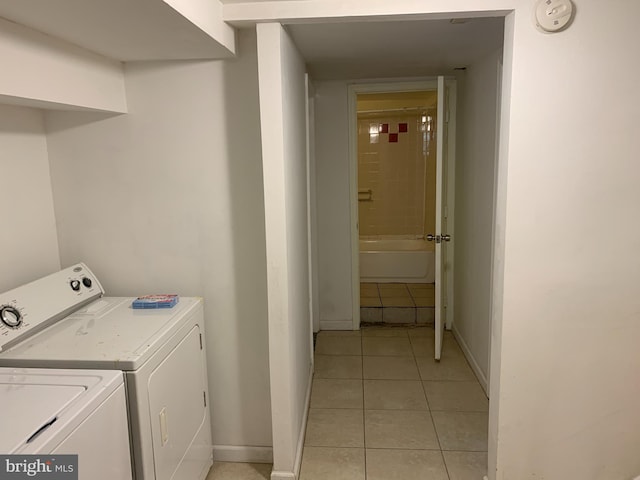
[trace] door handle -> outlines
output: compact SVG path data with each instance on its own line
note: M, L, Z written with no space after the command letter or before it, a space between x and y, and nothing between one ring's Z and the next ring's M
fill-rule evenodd
M447 234L439 235L427 234L424 238L428 241L434 241L438 244L444 241L445 242L450 242L451 240L451 236Z

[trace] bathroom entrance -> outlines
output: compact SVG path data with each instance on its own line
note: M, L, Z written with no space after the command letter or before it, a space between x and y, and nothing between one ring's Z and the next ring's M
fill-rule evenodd
M449 104L455 102L454 81L440 78L418 82L353 86L350 92L352 111L352 178L357 180L357 209L356 235L352 235L353 259L358 263L353 284L359 291L359 304L354 309L354 317L365 323L436 325L435 359L440 359L444 325L447 321L447 291L451 292L452 278L449 274L453 250L449 247L452 233L446 226L452 210L446 194L454 189L448 183L446 173L454 156L446 154L453 149L453 135L447 135L455 119Z

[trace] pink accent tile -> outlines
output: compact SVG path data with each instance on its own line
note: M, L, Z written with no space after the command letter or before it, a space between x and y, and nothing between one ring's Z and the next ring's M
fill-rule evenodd
M389 131L389 124L385 123L384 123L380 125L380 133L388 133Z
M398 141L398 133L390 133L389 136L389 143L397 143Z
M408 132L408 124L406 123L399 123L398 128L399 126L399 132L403 133Z

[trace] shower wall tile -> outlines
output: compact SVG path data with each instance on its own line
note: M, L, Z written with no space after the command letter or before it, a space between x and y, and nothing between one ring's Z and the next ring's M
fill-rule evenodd
M425 233L425 202L428 196L425 188L428 158L435 145L430 136L422 129L421 115L411 114L395 115L358 119L358 178L360 190L372 190L372 200L359 202L360 235L420 235ZM373 135L377 136L377 143L373 143L369 140Z

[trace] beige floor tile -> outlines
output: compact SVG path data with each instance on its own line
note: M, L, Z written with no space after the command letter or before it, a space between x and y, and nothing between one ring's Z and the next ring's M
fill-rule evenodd
M455 338L455 337L451 331L445 331L444 333L443 344L443 349L445 348L453 350L462 354L462 350L459 345Z
M363 297L379 297L379 294L377 284L360 283L360 296Z
M368 379L412 380L416 380L420 378L418 368L413 357L409 356L363 356L363 378Z
M335 379L362 379L362 356L329 355L315 355L314 378Z
M487 452L465 452L445 451L443 454L448 472L451 480L481 480L488 470L487 461Z
M412 449L440 449L429 411L380 410L365 410L365 444L367 448L389 448Z
M410 297L410 293L405 284L378 284L379 293L382 298L387 297Z
M412 300L414 300L416 306L419 307L434 307L435 305L435 298L425 297L416 297Z
M416 327L408 328L407 333L410 339L418 338L423 337L429 337L434 338L435 334L435 329L431 326L418 326Z
M442 450L466 451L487 452L488 418L488 413L470 412L431 412Z
M366 449L366 464L367 480L449 480L441 452L436 450Z
M363 327L361 330L362 337L406 337L409 330L405 327L389 325L390 326L383 326Z
M311 408L346 408L363 409L363 393L362 380L350 379L314 379L313 381L310 405Z
M318 333L318 337L360 337L361 335L360 330L323 330Z
M363 307L382 307L382 303L380 298L378 297L362 297L361 295L360 302L360 306Z
M427 403L421 382L417 381L391 380L364 380L364 401L365 409L380 410L428 410Z
M477 381L469 382L462 382L450 381L446 382L430 381L424 381L424 388L427 398L430 410L435 411L455 411L478 412L488 412L489 402L485 394L480 385Z
M315 354L328 355L361 355L361 341L360 336L330 336L318 336L315 349Z
M412 352L411 345L408 338L398 337L362 337L362 347L363 355L378 356L411 356Z
M365 480L365 458L364 449L358 448L305 447L303 453L300 476L300 480Z
M435 331L431 329L431 336L415 337L411 337L410 341L413 353L417 357L421 356L426 357L433 357L435 350Z
M364 429L363 410L351 409L316 409L312 408L309 411L305 441L305 446L342 447L364 447Z
M444 349L440 363L436 362L432 356L416 356L416 360L422 380L431 381L473 381L477 379L463 355Z
M434 355L435 343L435 329L431 328L428 330L429 334L421 337L411 336L410 338L413 351L415 356L426 356L431 357ZM462 350L461 350L452 333L448 331L445 331L443 341L443 353L447 353L449 356L454 355L458 355L463 356Z
M241 463L225 462L214 462L205 480L269 480L271 475L272 468L272 464Z
M381 297L381 302L384 307L415 307L413 300L409 297Z

